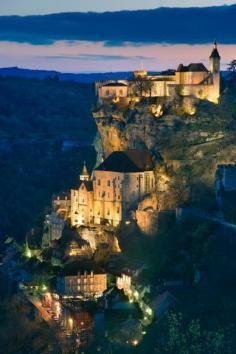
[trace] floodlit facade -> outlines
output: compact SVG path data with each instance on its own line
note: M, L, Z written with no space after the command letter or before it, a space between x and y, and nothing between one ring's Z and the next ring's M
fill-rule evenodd
M217 46L215 41L209 60L209 68L207 69L203 63L192 63L186 66L182 64L178 66L177 70L169 71L156 75L148 75L148 72L144 70L136 71L134 73L134 78L130 80L105 81L96 83L96 92L101 103L109 99L126 98L139 95L139 96L156 97L168 97L173 95L177 92L183 96L191 96L210 101L217 104L220 96L220 57ZM151 80L151 85L137 94L137 86L140 86L145 79L150 82Z
M97 298L102 296L105 290L107 290L107 274L103 273L94 273L93 271L89 272L85 272L82 274L78 273L77 275L73 276L66 276L58 281L58 289L64 296L73 297L93 298Z
M132 280L130 275L126 274L125 275L124 273L116 277L116 287L120 290L124 290L125 292L129 292L131 290L131 286Z
M93 171L93 175L86 180L80 180L80 186L76 189L71 190L71 220L72 226L91 224L98 224L107 223L114 226L118 226L121 221L125 219L131 209L146 195L155 191L155 180L151 155L148 151L137 150L115 151L102 163Z

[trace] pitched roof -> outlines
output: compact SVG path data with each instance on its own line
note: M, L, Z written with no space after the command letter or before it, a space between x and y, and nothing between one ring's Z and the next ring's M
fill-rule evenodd
M184 64L180 64L177 69L177 72L208 72L208 71L203 63L192 63L187 66L182 65Z
M81 183L79 187L83 186L81 185L84 184L88 192L89 191L93 191L93 182L91 181L81 181Z
M111 154L107 159L105 159L103 163L98 166L95 170L102 171L107 171L127 173L132 172L140 172L153 170L153 163L151 155L148 151L142 150L130 149L132 150L120 151L116 151Z

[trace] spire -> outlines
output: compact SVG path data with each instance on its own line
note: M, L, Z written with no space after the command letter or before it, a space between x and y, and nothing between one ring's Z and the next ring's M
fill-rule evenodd
M81 175L80 174L80 178L81 182L83 180L89 180L89 174L86 166L86 162L84 160L84 163Z
M213 45L213 49L211 54L210 57L211 58L215 58L220 59L220 56L218 51L217 44L216 40L215 40Z

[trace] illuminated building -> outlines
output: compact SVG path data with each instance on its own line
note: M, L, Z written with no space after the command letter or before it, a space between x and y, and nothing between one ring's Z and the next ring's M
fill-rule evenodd
M155 180L151 155L148 151L132 149L134 150L115 151L94 170L91 178L86 180L80 178L80 185L78 189L71 190L71 222L72 226L91 224L98 224L107 223L114 226L118 226L127 216L130 210L137 208L137 203L144 197L155 190Z
M97 273L92 271L87 273L86 270L83 274L79 273L77 275L67 276L61 279L58 279L58 290L66 297L97 298L102 296L104 291L107 289L107 274L101 272Z
M134 71L134 79L128 80L108 81L96 83L96 91L100 102L102 103L114 97L125 98L132 97L136 95L140 95L143 97L167 97L175 95L177 89L182 96L191 96L217 103L220 96L220 61L221 59L217 48L217 44L215 41L209 60L209 69L207 69L203 63L192 63L186 66L187 65L180 64L176 70L170 71L156 75L148 75L147 71L144 70ZM135 87L139 79L138 85L142 85L141 80L151 81L151 85L137 94ZM109 86L113 90L108 90Z

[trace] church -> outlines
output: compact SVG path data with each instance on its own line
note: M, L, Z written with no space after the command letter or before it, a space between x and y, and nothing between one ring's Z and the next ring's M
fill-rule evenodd
M91 176L89 174L85 165L80 176L80 182L78 188L71 190L71 222L72 226L91 224L108 224L114 226L118 226L120 222L125 220L130 210L136 209L138 204L144 197L155 190L155 181L152 158L148 151L137 150L136 149L123 151L115 151L103 161L100 165L96 167Z
M217 43L215 42L209 58L209 68L206 68L203 63L192 63L188 65L180 64L176 70L172 70L155 75L149 75L146 70L135 71L132 79L128 80L107 81L96 83L96 91L100 104L110 100L125 99L133 97L170 97L174 95L178 92L181 96L186 96L195 97L199 99L206 100L217 104L220 96L220 66L221 58L217 47ZM148 83L147 89L139 90L136 88L142 84L143 79L143 84Z

